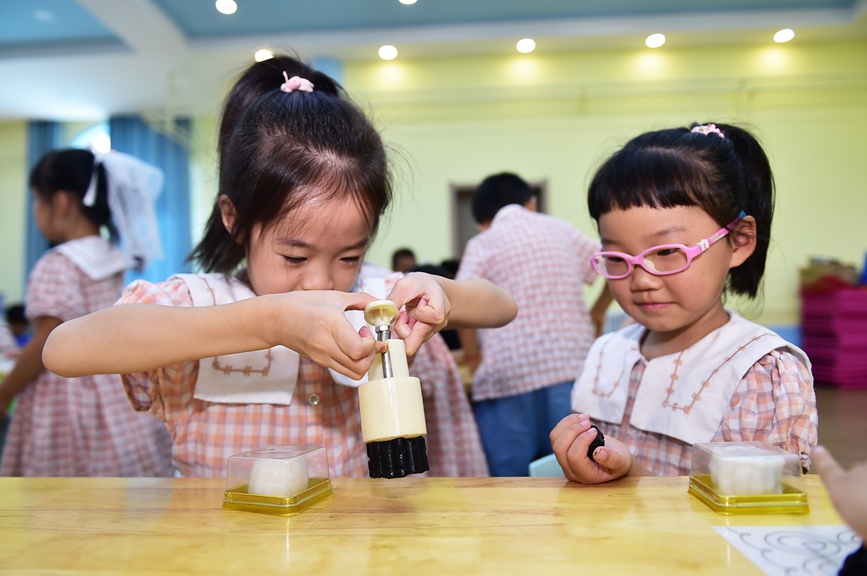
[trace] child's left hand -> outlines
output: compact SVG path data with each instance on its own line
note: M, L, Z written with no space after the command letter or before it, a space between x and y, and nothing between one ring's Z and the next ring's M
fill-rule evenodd
M571 414L560 421L550 434L550 440L556 457L568 479L583 484L598 484L616 479L629 473L634 461L634 457L625 445L610 436L605 436L605 445L596 448L593 453L593 459L589 458L587 453L590 445L596 437L597 431L591 427L589 415L584 414Z
M416 352L421 344L447 325L451 307L448 297L435 276L420 272L414 272L404 277L397 282L388 297L400 308L404 307L394 324L395 334L404 340L407 354L411 356Z

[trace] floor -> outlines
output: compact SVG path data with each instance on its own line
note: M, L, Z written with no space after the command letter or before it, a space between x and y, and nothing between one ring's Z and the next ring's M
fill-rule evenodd
M819 419L819 443L825 446L846 469L859 462L867 461L867 390L840 390L836 388L822 386L816 388L817 408Z

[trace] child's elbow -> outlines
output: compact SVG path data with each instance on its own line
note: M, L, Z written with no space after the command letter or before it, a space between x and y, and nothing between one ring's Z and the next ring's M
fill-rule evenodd
M63 336L58 334L60 326L49 334L42 351L42 361L43 365L47 370L64 377L74 377L75 374L70 373L68 363L64 356Z
M510 323L517 315L518 311L518 307L517 303L510 293L504 291L505 299L504 297L504 302L501 308L501 326Z

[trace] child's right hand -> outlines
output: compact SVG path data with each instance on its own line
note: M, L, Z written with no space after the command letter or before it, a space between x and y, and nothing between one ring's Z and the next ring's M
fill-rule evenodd
M590 418L587 414L571 414L559 422L550 434L550 440L557 459L568 479L583 484L596 484L613 480L629 473L635 458L625 445L606 434L604 446L596 448L591 459L587 455L590 445L596 437L597 431L591 427Z
M309 358L321 366L332 369L355 380L362 378L369 368L377 352L384 352L387 348L386 342L377 342L367 326L356 332L344 313L348 310L362 310L376 298L364 293L348 293L336 291L297 291L278 295L277 306L284 309L276 317L279 321L274 333L272 345L283 345Z
M394 333L404 341L407 355L412 357L422 344L447 325L451 308L449 299L441 285L438 277L426 273L414 272L404 277L395 284L388 297L400 308L405 308L400 313L394 324Z

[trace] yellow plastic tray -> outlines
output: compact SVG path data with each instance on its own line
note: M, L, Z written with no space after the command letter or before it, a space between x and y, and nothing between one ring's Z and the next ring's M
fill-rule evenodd
M224 491L223 509L230 510L254 512L282 516L294 516L331 497L333 493L331 482L329 478L309 478L308 488L291 497L282 497L247 493L248 484L243 484L228 490Z
M809 509L806 493L802 490L783 482L783 492L779 494L735 495L724 495L716 493L716 487L708 474L704 475L690 476L689 481L689 492L704 502L712 509L718 513L726 515L741 514L758 514L807 513Z

